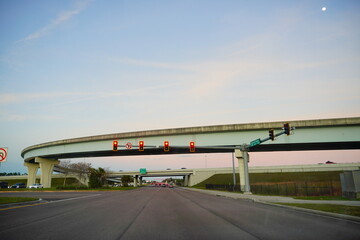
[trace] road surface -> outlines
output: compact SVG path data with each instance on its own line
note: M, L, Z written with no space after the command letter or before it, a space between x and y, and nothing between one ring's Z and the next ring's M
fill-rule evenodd
M36 196L48 201L42 204L0 209L0 239L16 239L108 239L187 239L220 239L224 240L233 239L302 239L337 239L360 239L360 223L328 217L320 216L280 207L266 205L245 200L233 199L209 195L180 188L143 187L135 190L127 191L101 192L35 192L13 193L0 193L0 196Z

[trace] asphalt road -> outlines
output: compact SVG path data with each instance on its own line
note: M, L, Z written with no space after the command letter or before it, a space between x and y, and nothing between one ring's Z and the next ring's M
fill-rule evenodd
M278 240L283 239L328 239L360 239L360 224L355 222L305 213L290 209L266 205L245 200L233 199L209 195L177 188L172 189L166 188L144 187L135 190L110 192L80 192L70 193L66 192L58 193L46 192L0 193L0 196L19 195L40 197L48 202L38 205L23 206L16 208L6 208L0 209L0 239L124 239L204 239L274 239Z

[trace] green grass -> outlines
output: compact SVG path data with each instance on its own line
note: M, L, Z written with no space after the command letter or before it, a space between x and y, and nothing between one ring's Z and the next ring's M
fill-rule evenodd
M95 188L91 188L84 186L68 186L62 187L64 186L59 186L54 190L58 191L65 190L69 190L86 191L109 191L126 190L131 190L137 188L135 187L109 187Z
M8 182L8 184L9 186L14 184L17 183L23 183L27 184L27 179L12 179L6 180L2 179L1 181ZM64 178L52 178L52 185L53 187L62 186L64 183ZM66 185L80 184L79 183L79 181L75 178L67 178L66 181ZM38 177L36 180L36 183L40 183L40 179Z
M250 183L254 184L259 183L268 183L289 182L306 182L304 181L313 182L322 182L327 181L340 182L340 173L342 173L342 171L329 171L327 172L297 172L275 173L250 173L249 176Z
M32 189L27 188L13 189L0 189L2 191L10 192L13 191L32 192L51 191L113 191L128 190L132 190L136 188L137 187L112 187L94 188L90 188L82 186L67 186L65 187L54 187L50 188Z
M356 201L355 199L351 199L340 196L295 196L292 198L296 199L309 200L333 200L350 201Z
M340 182L340 175L341 171L331 171L327 172L299 172L277 173L249 173L249 180L251 184L270 183L293 182L325 182L332 181L336 183ZM211 177L196 185L196 187L205 187L205 184L229 184L229 185L233 184L233 174L216 174ZM239 174L236 174L236 179L238 183L239 180Z
M274 203L284 205L297 207L316 210L322 211L335 213L349 215L360 217L360 207L354 206L337 205L329 204L307 204L289 203Z
M329 171L327 172L296 172L274 173L249 173L249 177L251 189L254 194L271 195L298 196L322 196L326 195L341 196L340 171ZM192 187L203 189L205 188L206 184L223 185L233 185L233 174L216 174L202 182ZM239 180L239 174L236 174L237 185Z
M7 204L12 203L25 202L38 200L38 198L21 197L0 197L0 204Z

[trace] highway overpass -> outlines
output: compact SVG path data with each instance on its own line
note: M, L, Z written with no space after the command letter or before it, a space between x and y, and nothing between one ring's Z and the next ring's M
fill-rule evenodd
M146 174L141 174L140 171L133 171L111 172L108 176L108 178L117 179L121 178L121 176L128 175L138 179L141 177L175 177L177 176L184 177L184 183L188 186L193 186L207 179L216 174L233 174L233 168L203 168L201 169L183 169L161 170L147 170ZM249 173L273 173L296 172L310 172L333 171L341 171L360 170L360 163L343 163L339 164L318 164L296 165L265 166L257 166L249 167ZM29 177L25 175L19 175L17 176L0 176L0 181L13 180L23 180ZM76 172L72 172L66 175L67 178L76 178L85 185L84 178L80 178ZM64 174L52 174L52 178L66 177ZM61 173L61 169L55 166L55 170ZM134 183L138 184L139 180L134 180ZM41 175L37 175L36 178L41 178ZM238 172L239 170L236 166L235 170Z
M138 184L138 179L146 177L168 177L179 176L184 177L184 186L193 186L207 179L216 174L233 174L233 168L203 168L201 169L185 169L163 170L148 170L146 174L142 174L138 171L118 172L113 172L108 175L109 178L119 178L125 175L129 175L134 177L134 185ZM297 165L269 166L257 166L249 167L249 173L272 173L295 172L310 172L333 171L339 171L360 170L360 163L344 163L340 164L319 164ZM236 167L235 170L237 172L240 170Z
M41 171L41 182L46 187L51 187L51 175L54 165L59 163L58 159L71 158L140 155L159 154L185 154L227 152L234 152L239 162L240 184L243 190L250 185L246 178L248 176L247 163L248 151L242 148L243 144L248 144L254 140L267 137L269 129L275 129L276 133L281 132L284 123L289 121L274 122L208 126L142 131L101 135L61 140L34 145L23 150L24 165L28 167L28 184L33 184L39 167ZM288 136L284 135L280 136L274 141L268 141L250 148L248 152L271 151L317 150L360 149L360 117L352 118L290 121L290 125L296 128L293 135ZM119 141L119 151L112 151L113 140ZM196 153L189 152L189 142L195 142ZM164 152L163 145L166 140L170 143L170 151ZM138 151L139 140L144 142L144 151Z

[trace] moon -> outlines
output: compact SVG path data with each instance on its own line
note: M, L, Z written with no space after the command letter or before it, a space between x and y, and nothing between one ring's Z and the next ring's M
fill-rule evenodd
M322 7L322 11L324 12L328 9L326 7Z

